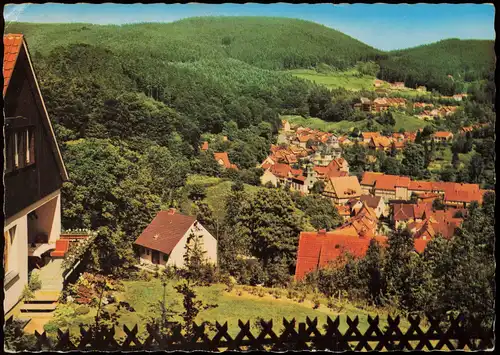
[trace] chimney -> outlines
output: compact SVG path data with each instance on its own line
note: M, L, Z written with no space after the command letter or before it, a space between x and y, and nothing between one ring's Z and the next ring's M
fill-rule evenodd
M168 210L168 214L170 215L174 215L176 213L176 209L175 208L171 208Z

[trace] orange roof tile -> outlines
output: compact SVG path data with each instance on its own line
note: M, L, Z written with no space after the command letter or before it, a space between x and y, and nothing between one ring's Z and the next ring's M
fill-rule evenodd
M235 164L231 164L227 152L217 152L213 154L216 161L222 161L223 165L226 169L237 169L237 167Z
M8 87L11 79L18 56L21 50L24 38L22 34L6 34L3 38L4 46L4 50L3 71L4 81L3 96L5 96Z

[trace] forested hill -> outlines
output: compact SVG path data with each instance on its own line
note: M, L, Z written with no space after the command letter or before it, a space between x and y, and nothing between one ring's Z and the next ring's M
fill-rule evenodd
M407 86L412 87L416 85L426 85L431 88L435 88L446 94L452 92L454 87L464 82L471 82L479 80L489 80L494 81L495 59L494 40L470 40L448 39L434 43L397 51L388 52L389 56L380 62L381 68L379 75L382 79L390 81L404 81Z
M384 53L333 29L315 23L297 19L262 17L201 17L186 19L170 23L151 23L124 25L54 24L13 23L9 25L8 32L26 34L32 52L47 53L56 47L76 43L83 43L97 45L108 48L114 52L128 52L141 53L142 57L156 56L167 62L181 62L208 59L233 58L264 69L286 69L310 67L322 62L341 69L352 66L358 61L378 59Z

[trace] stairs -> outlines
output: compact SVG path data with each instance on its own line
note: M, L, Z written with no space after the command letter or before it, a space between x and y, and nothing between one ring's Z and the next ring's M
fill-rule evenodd
M35 292L35 297L29 301L24 301L20 308L20 319L27 322L23 330L27 333L34 333L36 329L40 333L44 332L43 326L52 319L54 310L55 311L60 293L59 291L49 291L39 290Z

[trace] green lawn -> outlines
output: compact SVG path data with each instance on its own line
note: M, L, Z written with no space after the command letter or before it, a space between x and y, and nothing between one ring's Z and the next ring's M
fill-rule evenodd
M220 178L200 175L191 175L187 178L186 185L202 185L206 187L206 196L203 201L207 203L214 213L216 217L220 220L224 219L225 209L225 204L226 198L231 192L232 181ZM244 184L245 191L252 193L256 192L265 187L262 187ZM192 203L189 199L182 204L182 210L189 214L191 210Z
M452 154L450 146L443 149L439 149L436 153L434 160L430 163L428 169L432 172L438 173L443 168L451 164L452 158ZM459 168L463 168L470 160L474 153L473 149L472 151L466 154L459 154L460 165Z
M315 83L323 85L331 89L342 88L355 91L366 90L374 90L373 82L375 77L366 75L358 76L358 72L356 70L352 70L339 72L333 72L326 74L319 73L314 70L302 69L295 69L287 71L297 77L315 82Z
M431 123L420 119L410 115L408 115L402 112L395 112L394 116L396 123L395 121L394 131L399 131L402 127L408 132L413 132L420 128L423 128Z
M294 317L297 322L305 322L306 317L313 318L317 317L320 325L325 324L328 315L332 318L341 316L341 331L347 330L346 316L354 317L359 316L361 333L367 329L367 315L376 315L373 310L364 310L348 305L339 313L333 311L326 306L326 299L322 299L319 309L313 309L313 304L310 300L311 295L302 303L287 298L284 289L281 298L276 299L267 292L262 297L245 292L242 286L237 286L230 292L226 292L224 285L217 284L207 287L196 287L195 291L199 299L206 304L216 304L217 308L201 311L197 318L198 322L206 321L223 323L228 322L229 332L233 337L239 332L238 320L245 321L249 320L253 329L257 329L255 323L260 317L267 321L272 319L276 330L282 330L283 318L291 321ZM138 324L140 333L145 331L145 323L154 313L151 309L151 304L160 301L163 296L163 288L159 279L154 279L147 281L124 281L124 291L115 293L118 300L128 302L136 312L120 311L119 324L116 330L118 336L124 336L123 325L131 328ZM55 336L57 326L70 330L70 334L79 335L79 323L90 324L93 320L95 309L85 316L78 316L73 312L80 306L59 304L55 318L45 328L50 335ZM166 304L175 311L182 311L182 296L175 291L172 280L166 287ZM382 310L376 313L382 316L381 323L385 325L386 315ZM111 310L115 309L115 305L106 305L107 309ZM177 315L172 320L180 320ZM402 323L406 328L406 322Z
M355 127L361 129L367 124L366 120L356 121L357 122L349 121L345 120L337 122L329 122L313 117L305 118L301 116L285 115L280 118L287 120L292 124L300 126L308 127L313 129L317 129L324 132L341 133L349 133Z

